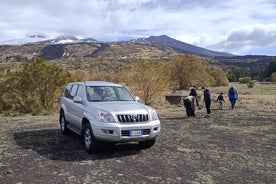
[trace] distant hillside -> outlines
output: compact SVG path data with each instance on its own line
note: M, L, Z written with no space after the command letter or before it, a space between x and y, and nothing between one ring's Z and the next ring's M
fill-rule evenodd
M41 57L51 62L55 62L62 66L66 67L70 70L83 69L91 73L116 73L130 67L130 65L138 61L147 60L168 61L178 53L172 49L161 46L157 46L134 43L124 43L118 42L110 43L88 42L69 43L61 44L54 44L50 42L39 42L41 43L36 43L21 45L0 45L0 69L15 69L18 64L23 61L29 61L36 57Z
M163 35L164 36L152 36L148 38L142 38L134 41L120 42L114 42L104 43L98 42L92 38L84 39L79 39L75 37L59 37L55 39L42 41L20 45L21 44L11 45L0 45L0 70L11 69L15 69L21 61L30 61L35 57L41 57L51 62L55 62L71 70L82 69L90 73L116 73L124 70L134 63L143 60L170 61L175 56L179 54L193 54L203 58L203 59L211 64L225 68L234 67L251 67L259 68L264 67L267 63L271 61L273 57L267 56L234 56L227 53L212 51L181 42L179 41ZM31 38L40 39L44 39L45 38L36 36Z
M163 36L153 36L146 38L141 38L134 41L136 43L147 44L160 45L172 48L173 49L178 52L186 54L192 54L204 57L230 57L235 55L233 55L228 53L222 52L213 51L209 50L199 47L179 41L175 39L169 37L165 35L161 35Z
M216 57L215 59L219 61L217 64L218 66L225 67L234 67L247 68L245 67L251 68L260 69L264 67L270 62L271 62L273 58L276 58L275 56L254 55L244 55L246 56L242 56L224 57Z

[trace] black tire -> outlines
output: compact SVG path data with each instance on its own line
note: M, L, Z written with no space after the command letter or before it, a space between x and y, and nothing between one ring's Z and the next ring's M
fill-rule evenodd
M69 133L69 129L67 127L67 123L65 119L64 113L62 110L60 113L60 120L59 118L60 122L60 130L63 135L64 133L64 135Z
M96 138L94 136L91 126L88 124L90 123L86 123L84 128L83 135L84 145L87 153L94 153L98 151L99 151L100 144L98 140L96 140Z
M156 138L153 139L144 141L140 141L139 144L142 149L144 149L151 148L155 143L156 142Z

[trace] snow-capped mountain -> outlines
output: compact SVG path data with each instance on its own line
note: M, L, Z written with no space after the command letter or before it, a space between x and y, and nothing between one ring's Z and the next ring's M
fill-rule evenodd
M46 36L40 35L31 35L24 38L20 39L14 39L0 42L0 45L22 45L26 44L31 43L39 42L47 40L49 38L44 37Z
M92 38L78 39L77 37L73 36L60 36L54 39L50 39L42 35L31 35L29 36L25 37L27 38L9 40L1 42L0 41L0 45L21 45L35 43L39 43L43 42L44 43L61 44L75 43L84 42L97 42L96 40Z

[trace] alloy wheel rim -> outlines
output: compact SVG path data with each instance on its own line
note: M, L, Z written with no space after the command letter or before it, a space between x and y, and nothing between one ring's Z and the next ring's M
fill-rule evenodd
M87 128L85 132L85 144L88 149L91 145L91 137L90 130Z
M65 122L64 117L62 117L61 122L61 130L64 131L65 127Z

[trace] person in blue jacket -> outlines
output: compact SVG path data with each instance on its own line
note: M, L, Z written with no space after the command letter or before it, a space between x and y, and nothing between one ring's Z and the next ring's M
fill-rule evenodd
M236 101L238 100L238 91L236 87L230 86L230 88L228 90L228 97L231 104L231 109L234 110L235 108Z

